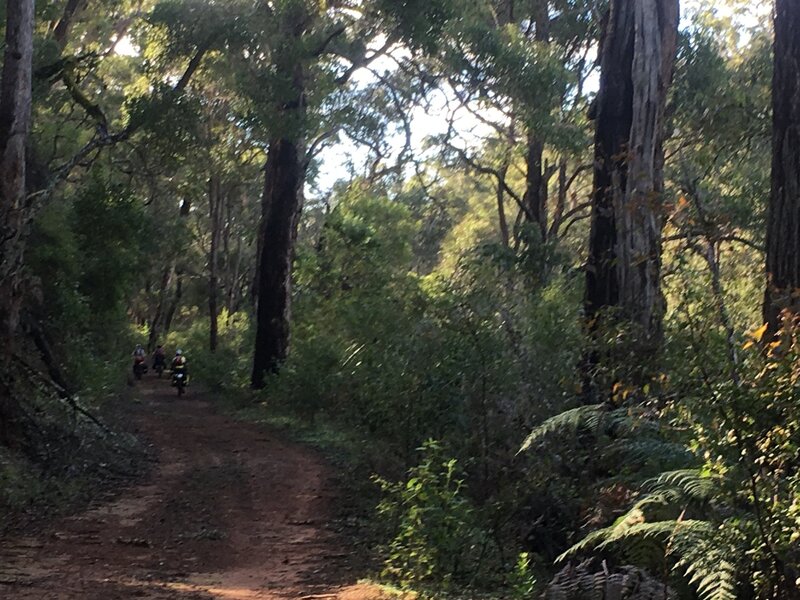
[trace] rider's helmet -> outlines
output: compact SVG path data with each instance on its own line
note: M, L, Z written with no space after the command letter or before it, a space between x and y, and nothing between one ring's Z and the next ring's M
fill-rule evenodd
M176 351L176 355L180 356L180 355L184 354L183 353L181 349L177 349Z

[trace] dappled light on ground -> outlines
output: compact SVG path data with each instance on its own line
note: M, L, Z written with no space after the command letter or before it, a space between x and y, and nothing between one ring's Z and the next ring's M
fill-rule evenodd
M351 600L380 598L380 591L370 596L369 586L346 587L358 579L359 562L351 554L334 524L337 489L333 474L317 455L301 446L283 441L267 430L215 414L207 396L195 391L178 401L164 382L145 380L138 400L126 408L142 437L152 443L157 460L150 475L112 501L99 501L85 512L52 525L39 535L0 540L0 598L17 600L147 598L246 600L253 598L337 597L342 589Z

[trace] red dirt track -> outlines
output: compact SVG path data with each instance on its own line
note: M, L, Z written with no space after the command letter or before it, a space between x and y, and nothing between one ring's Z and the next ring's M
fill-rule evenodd
M150 379L140 383L139 400L130 408L132 423L153 446L159 461L147 479L123 492L111 503L98 503L85 512L53 524L46 533L0 541L0 598L7 600L110 600L136 598L159 600L237 600L289 598L359 600L380 599L380 591L368 585L355 585L359 566L330 524L338 492L329 466L310 449L286 441L260 426L237 421L215 413L205 394L192 390L179 401L165 381Z

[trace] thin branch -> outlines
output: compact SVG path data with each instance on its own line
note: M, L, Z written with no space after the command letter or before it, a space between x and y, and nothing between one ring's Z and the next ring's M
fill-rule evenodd
M315 49L311 51L311 56L317 57L325 52L332 41L346 32L346 27L344 24L340 24L331 31L329 33L318 45Z
M350 80L354 73L363 68L367 67L375 61L379 57L387 55L392 47L398 40L398 36L395 34L388 36L386 43L380 48L372 52L371 56L364 56L359 59L354 60L347 57L342 57L351 60L351 66L340 76L334 81L338 85L344 85Z
M590 170L594 167L594 163L579 165L569 178L565 186L565 191L568 191L574 183L580 174L586 171Z
M469 167L482 174L493 176L501 187L503 191L513 198L520 208L530 220L534 220L529 210L525 205L522 198L508 185L503 175L498 170L476 162L462 149L451 145L450 148L456 152L459 156Z
M115 145L128 139L140 128L140 123L130 124L121 131L110 135L102 121L97 127L94 136L68 161L54 170L51 187L54 187L57 182L67 178L72 170L77 166L82 164L93 152L102 150L102 148ZM193 75L199 67L203 58L209 49L213 41L213 37L199 47L189 63L181 78L172 89L172 93L180 93L185 89Z

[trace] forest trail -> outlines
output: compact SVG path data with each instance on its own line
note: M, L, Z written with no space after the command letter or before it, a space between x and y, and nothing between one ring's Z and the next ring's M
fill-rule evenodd
M206 394L193 390L181 400L175 397L166 380L149 379L139 384L138 401L130 406L130 419L143 438L152 443L159 460L148 477L109 502L98 502L83 513L52 524L43 534L0 542L0 598L7 600L108 600L133 598L183 600L239 600L288 598L360 600L380 598L380 591L370 586L356 584L359 566L333 528L334 508L338 492L331 469L311 449L283 440L264 428L215 414Z

